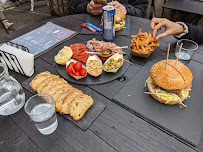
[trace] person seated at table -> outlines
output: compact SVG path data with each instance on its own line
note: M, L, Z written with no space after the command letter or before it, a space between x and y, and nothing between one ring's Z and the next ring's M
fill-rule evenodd
M148 5L148 0L121 0L115 1L107 0L107 5L111 5L115 6L116 9L120 9L121 10L127 15L135 16L140 17L144 17L146 16L146 12ZM102 4L95 4L93 0L77 0L75 7L76 11L76 13L89 13L93 15L100 15L102 12Z
M170 35L174 35L176 38L180 39L190 39L200 44L201 43L203 43L203 27L191 25L191 24L180 22L176 22L176 23L164 18L153 18L151 22L151 28L153 31L153 38L154 36L157 40L165 37ZM165 28L165 32L160 34L157 37L156 33L162 28L160 27L164 27Z
M2 11L0 9L0 19L3 23L7 30L8 29L14 24L10 22L5 18L5 17Z

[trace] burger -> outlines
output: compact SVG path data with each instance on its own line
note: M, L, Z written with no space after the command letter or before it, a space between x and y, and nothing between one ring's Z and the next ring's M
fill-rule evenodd
M115 19L115 31L118 31L122 29L125 25L125 20L124 22L125 16L124 12L118 9L116 9L115 12L114 21Z
M178 61L174 60L168 60L167 65L166 67L166 60L163 60L153 65L150 71L150 76L147 81L148 91L150 92L148 92L153 98L161 103L172 105L180 103L180 104L184 105L182 102L189 97L189 91L191 90L193 77L191 72L189 68L188 68L182 63Z

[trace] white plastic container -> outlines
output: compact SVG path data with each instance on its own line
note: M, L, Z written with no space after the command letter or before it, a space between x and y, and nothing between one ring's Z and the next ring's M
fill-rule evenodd
M75 76L69 73L69 74L77 80L81 79L85 77L86 77L87 73L87 72L86 73L86 75L84 76ZM68 65L72 62L76 63L78 61L71 59L68 61L66 61L66 69ZM87 70L85 66L82 64L82 68L86 69L86 71L87 71Z
M104 64L105 66L105 63L109 62L109 61L112 57L114 60L118 60L120 57L122 60L121 66L117 69L106 71L104 68L104 71L109 72L116 73L122 66L124 61L123 58L123 54L119 54L117 53L115 54L106 60Z
M94 56L89 56L86 63L86 68L90 60L97 60L102 66L102 70L103 72L103 64L101 60L99 58L99 56L98 58L95 54ZM101 74L100 74L97 76L101 75L102 73L101 71ZM87 71L88 72L88 68ZM96 75L95 77L97 77ZM91 75L92 74L90 74L90 75ZM89 73L88 73L88 74L89 74Z

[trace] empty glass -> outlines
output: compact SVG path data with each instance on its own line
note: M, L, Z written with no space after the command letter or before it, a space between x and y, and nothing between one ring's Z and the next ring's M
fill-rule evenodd
M22 108L25 102L25 94L22 87L13 77L9 75L7 66L4 64L0 63L0 115L5 115L3 116L10 115L16 112Z
M24 107L25 111L34 122L35 125L39 132L45 135L51 134L52 133L57 129L58 123L55 111L54 104L54 102L53 97L47 94L36 94L27 100Z
M182 40L177 41L176 49L175 50L175 55L177 59L178 55L178 54L181 43L183 43L183 45L181 49L180 56L179 54L179 59L186 60L190 60L195 52L198 48L198 44L195 42L191 40L186 39L182 39Z

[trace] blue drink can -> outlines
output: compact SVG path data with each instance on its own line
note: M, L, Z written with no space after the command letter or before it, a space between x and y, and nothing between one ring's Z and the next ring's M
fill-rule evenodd
M106 41L110 41L114 39L115 37L115 26L114 28L115 24L114 19L115 11L115 7L113 6L107 5L103 7L103 39L108 40Z

